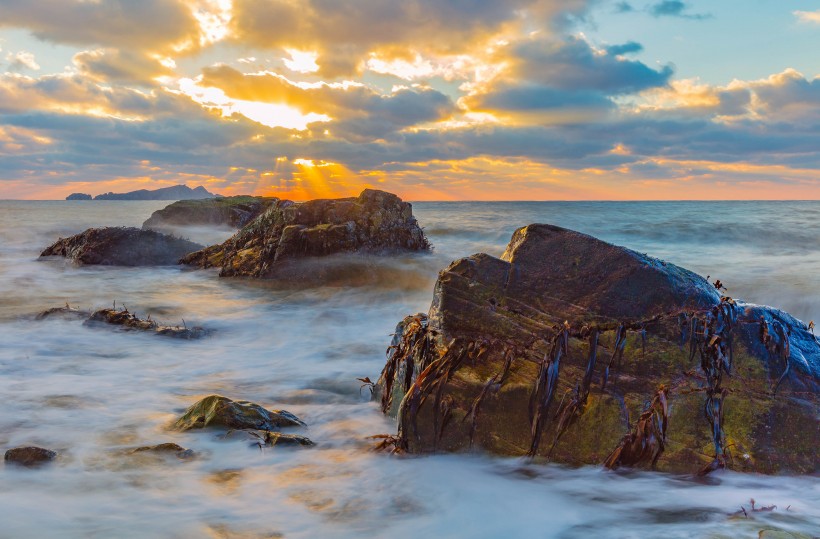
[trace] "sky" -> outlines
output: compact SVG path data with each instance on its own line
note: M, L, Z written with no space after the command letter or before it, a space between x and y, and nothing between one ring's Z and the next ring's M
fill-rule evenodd
M226 195L257 194L298 200L355 195L366 187L386 189L408 200L545 200L820 199L820 0L271 0L0 0L0 199L60 199L74 192L96 194L188 184Z

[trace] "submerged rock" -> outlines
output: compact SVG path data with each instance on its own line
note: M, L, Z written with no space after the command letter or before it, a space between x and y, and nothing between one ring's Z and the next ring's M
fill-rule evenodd
M517 230L501 260L482 253L454 262L439 275L429 313L406 317L399 325L388 352L388 361L373 392L384 412L398 417L398 435L388 442L408 452L461 451L476 448L507 455L532 455L574 465L641 466L679 472L707 472L724 467L745 471L810 473L818 471L820 366L820 346L805 324L781 311L722 298L715 286L690 271L580 233L548 225L531 225Z
M107 227L105 228L92 228L69 238L61 238L42 252L40 257L59 256L68 258L79 264L86 265L142 266L177 264L179 259L189 253L201 249L202 245L186 240L152 231L126 227Z
M273 204L280 199L266 197L240 196L196 200L181 200L153 213L150 218L143 223L142 229L162 229L171 226L213 225L224 225L239 228L244 226Z
M159 324L158 322L150 319L149 315L147 319L138 318L135 314L130 312L126 309L119 310L106 308L95 311L84 323L84 325L92 326L98 324L108 324L118 326L129 329L153 332L158 335L184 339L196 339L207 336L211 333L204 328L199 326L188 327L184 326L168 326Z
M272 430L283 427L294 426L307 426L301 420L291 413L284 410L268 410L254 403L246 401L235 401L219 395L211 395L199 401L187 409L183 416L174 423L173 428L180 430L186 430L209 427L220 427L232 429Z
M84 325L88 326L103 325L110 325L122 327L123 329L145 331L161 335L184 339L196 339L210 335L211 331L199 326L187 327L183 322L183 326L168 326L151 319L150 315L145 319L141 319L136 314L129 312L126 307L119 310L115 308L106 308L91 312L72 307L67 304L63 307L50 308L35 315L35 320L44 320L50 318L77 319L85 319Z
M34 446L20 447L7 450L3 459L7 462L23 466L30 467L37 466L54 460L57 456L56 452L44 448Z
M193 450L184 448L175 443L168 442L151 446L146 446L138 447L130 451L131 454L165 454L172 455L181 460L185 460L193 458L196 454Z
M273 205L224 243L185 256L180 263L204 267L221 267L220 276L273 277L284 262L310 257L316 257L346 252L381 253L395 251L423 251L429 249L429 244L413 215L411 205L392 194L381 191L366 189L356 198L317 200L301 203L278 199Z
M289 433L275 432L267 430L249 430L234 430L228 431L223 438L234 438L238 435L241 435L252 442L250 447L267 448L271 448L278 445L283 446L297 446L308 447L316 445L313 441L304 436Z

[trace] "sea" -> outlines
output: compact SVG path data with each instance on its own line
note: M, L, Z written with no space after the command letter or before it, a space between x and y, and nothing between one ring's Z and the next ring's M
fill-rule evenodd
M35 470L0 464L0 538L326 538L713 538L820 537L820 478L816 476L769 476L719 472L705 479L647 471L609 472L598 466L574 468L478 453L407 457L374 452L372 435L395 433L395 421L383 416L357 378L378 378L395 325L406 315L428 310L437 273L454 260L480 251L499 257L515 229L531 223L549 223L581 231L722 280L732 297L783 308L804 321L820 320L820 202L418 202L412 208L434 247L431 255L397 255L373 261L359 278L313 287L220 278L214 270L191 271L178 267L79 267L63 260L37 260L42 249L58 239L98 226L138 226L167 202L97 201L0 201L0 449L34 444L58 451L56 462ZM168 427L192 402L213 393L295 413L309 425L304 434L316 442L315 448L258 448L241 439L222 439L214 431L173 432ZM67 304L89 310L115 304L169 325L199 325L214 331L204 340L186 341L106 328L87 328L78 320L34 320L36 312ZM190 460L135 458L129 449L171 441L198 453ZM176 233L207 245L222 241L234 232L224 228L185 228ZM752 498L758 507L776 505L772 511L750 512Z

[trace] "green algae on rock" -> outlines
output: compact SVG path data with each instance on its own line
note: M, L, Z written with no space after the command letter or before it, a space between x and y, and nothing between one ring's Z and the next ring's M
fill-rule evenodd
M176 265L179 259L189 253L201 249L202 245L183 239L149 230L142 230L131 227L106 227L102 228L91 228L79 234L66 238L61 238L42 252L40 257L62 256L82 265L140 266L167 265Z
M298 418L286 410L268 410L254 403L246 401L234 401L226 397L218 395L211 395L202 399L187 409L185 413L174 423L173 428L181 431L209 427L220 427L230 429L272 430L283 427L296 426L307 426Z
M462 451L475 448L506 455L530 455L572 465L607 463L609 467L638 466L678 472L706 472L723 467L742 471L808 473L817 472L820 434L817 424L820 383L820 346L803 323L776 309L746 304L721 296L713 284L685 269L576 232L548 225L531 225L517 230L501 260L481 253L454 262L439 275L429 313L406 317L396 328L386 365L373 393L385 412L399 419L395 446L407 452ZM763 326L771 329L763 339Z
M162 230L169 227L177 226L224 225L239 228L244 226L273 204L279 200L278 198L241 195L237 196L195 200L180 200L154 212L142 225L142 229Z
M377 254L394 251L424 251L429 249L429 243L413 215L411 205L392 194L376 190L366 189L357 198L315 200L301 203L278 199L265 211L225 242L190 254L181 259L181 263L202 267L220 267L220 276L273 277L284 262L305 258L352 252Z

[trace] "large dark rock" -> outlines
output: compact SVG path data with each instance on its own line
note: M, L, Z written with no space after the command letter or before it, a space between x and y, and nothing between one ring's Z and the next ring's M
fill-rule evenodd
M152 231L126 227L108 227L104 228L92 228L69 238L61 238L42 252L40 257L53 256L63 256L83 265L145 266L158 265L173 265L178 263L179 259L189 253L201 249L202 245L186 240Z
M7 450L4 456L4 460L9 463L27 467L33 467L41 465L54 460L57 456L56 452L44 448L33 446L19 447Z
M278 200L274 198L246 196L236 196L197 200L184 200L175 202L160 210L155 211L148 220L143 223L142 228L147 229L161 230L176 226L219 225L241 228Z
M293 260L349 252L380 253L395 251L421 251L429 249L429 245L421 229L412 214L412 207L393 194L367 189L355 198L317 200L301 203L278 199L272 206L224 243L188 255L180 262L201 267L221 267L220 276L273 277L284 263Z
M819 468L820 347L807 325L781 311L722 298L715 286L685 269L579 233L547 225L532 225L517 230L501 260L481 253L454 262L439 275L429 313L407 317L398 326L374 394L387 413L398 417L398 435L384 442L408 452L461 451L476 448L507 455L530 455L572 465L641 466L679 472L707 472L723 467L747 471L813 473Z
M66 197L66 200L92 200L92 196L90 194L78 193L73 193Z

